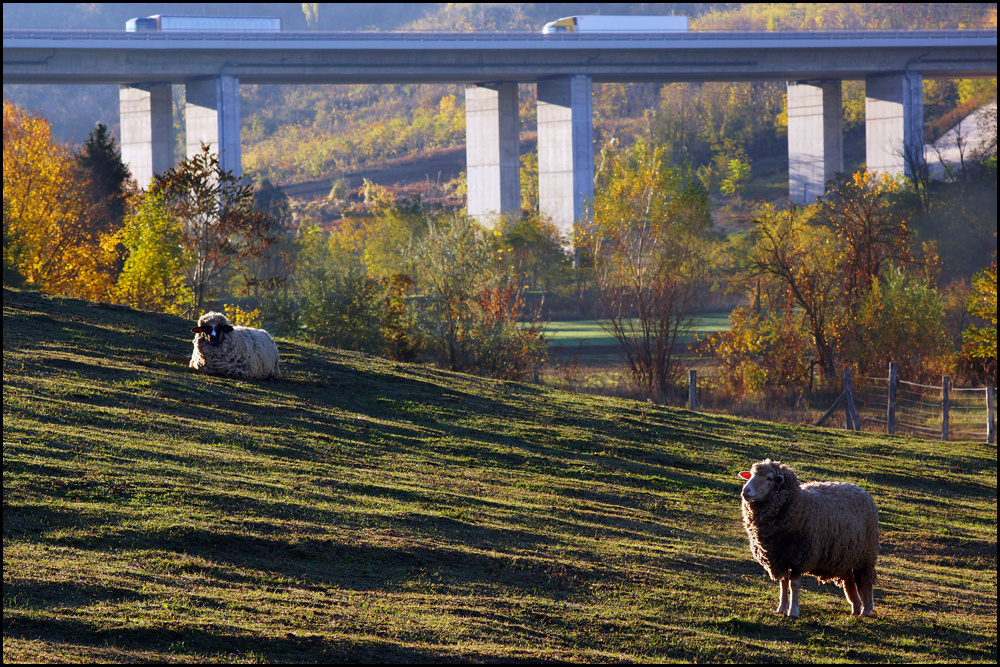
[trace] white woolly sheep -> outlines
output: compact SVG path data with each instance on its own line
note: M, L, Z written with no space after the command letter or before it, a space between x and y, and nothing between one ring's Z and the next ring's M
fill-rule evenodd
M833 580L842 587L855 615L871 616L873 606L873 586L876 580L876 563L879 552L878 512L874 501L866 491L853 484L842 482L814 482L801 484L795 471L779 462L766 459L738 475L746 481L741 492L743 521L749 540L752 555L780 585L779 603L776 613L798 617L799 580L803 574L815 576L822 582Z
M223 313L207 312L199 319L198 326L191 329L196 335L193 341L193 350L189 366L194 369L208 374L232 378L253 379L272 379L278 377L279 356L275 342L268 332L260 329L231 325Z

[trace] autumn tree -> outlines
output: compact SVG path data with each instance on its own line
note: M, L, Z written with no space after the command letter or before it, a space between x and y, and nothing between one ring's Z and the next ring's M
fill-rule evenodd
M805 387L811 380L810 367L806 360L807 337L802 326L802 314L794 309L785 307L766 309L742 307L733 310L730 316L730 330L712 333L700 345L702 350L716 359L719 364L717 376L723 388L737 397L766 388L783 387Z
M360 262L317 263L305 268L299 277L295 301L296 322L311 340L324 345L382 356L389 356L393 333L387 318L390 296L390 284L367 274Z
M47 291L92 299L103 298L114 281L112 257L102 251L101 230L91 224L83 196L90 184L75 171L72 153L52 138L48 122L5 101L3 111L3 196L5 204L4 227L5 265L30 284Z
M183 230L179 222L169 214L162 193L148 193L144 196L134 195L132 211L127 215L123 228L113 236L107 238L105 242L111 249L121 244L126 258L121 272L112 291L114 298L138 309L183 314L189 302L183 280L183 273L188 261L183 249Z
M431 221L428 232L415 246L415 259L420 279L418 294L412 302L417 333L426 352L440 365L449 369L504 379L524 379L544 358L546 347L538 317L524 312L523 289L510 281L510 276L496 260L497 246L484 228L467 216L456 215L450 218Z
M858 371L866 375L881 375L891 360L897 362L900 376L917 381L935 382L947 371L948 343L944 327L944 300L928 278L912 272L907 272L897 266L889 266L872 282L868 291L860 300L856 317L857 331L854 343L854 354Z
M972 293L969 297L967 306L969 313L980 322L973 324L963 333L962 356L978 365L980 381L996 383L997 375L997 267L995 263L975 275L972 282Z
M834 377L838 358L852 364L868 365L872 354L882 354L876 340L888 341L887 335L871 329L879 317L888 317L906 301L901 291L923 289L909 277L882 284L878 299L870 295L893 269L909 273L934 266L934 254L925 248L922 258L914 255L906 217L895 200L899 187L890 179L862 170L835 186L829 195L814 206L781 211L766 205L757 210L745 244L738 252L745 284L752 289L768 288L786 291L791 305L801 310L814 345L815 359L828 379ZM938 324L932 325L933 316L922 320L921 336L936 340L942 314L931 307L935 295L922 295L920 305L927 313L937 312ZM922 348L934 355L941 349L929 343Z
M428 229L428 219L422 210L419 196L411 197L399 197L388 188L364 180L363 195L371 216L362 224L355 227L351 234L352 242L369 273L379 277L408 276L411 280L415 280L414 254L416 246Z
M535 213L512 216L502 216L496 221L493 231L497 244L497 256L517 283L535 290L550 292L567 283L571 260L564 249L567 239L563 238L558 227L541 215Z
M834 331L840 303L840 281L839 268L842 262L843 250L829 229L810 224L807 211L796 208L781 211L766 205L760 208L752 221L747 244L741 251L740 261L746 283L751 285L759 279L773 281L786 290L794 305L802 309L813 344L817 360L827 377L832 377L835 371L836 340Z
M19 268L18 263L24 252L22 240L24 232L18 228L17 222L14 218L8 199L4 196L3 201L3 285L21 288L26 281Z
M190 260L184 269L186 283L191 292L190 312L201 312L212 288L219 287L231 278L245 260L260 256L273 241L274 219L254 206L253 185L221 167L218 155L211 152L210 146L203 144L201 151L165 173L156 176L149 193L161 197L169 215L180 223L182 230L182 244Z
M601 319L622 347L629 368L636 383L648 394L667 392L675 377L678 346L705 296L712 253L708 192L689 168L669 168L664 148L649 147L641 139L631 148L609 156L604 163L583 241L593 258Z
M910 252L910 234L904 209L896 205L894 200L899 188L889 174L877 174L863 169L846 178L831 190L820 205L819 221L830 229L844 248L840 269L842 297L850 315L855 316L861 299L871 288L872 284L888 266L907 266L915 261Z
M416 249L416 257L421 273L420 291L423 297L419 305L418 322L431 354L443 366L452 370L470 370L474 365L474 349L471 338L476 316L475 299L491 267L489 248L483 228L465 215L435 221Z

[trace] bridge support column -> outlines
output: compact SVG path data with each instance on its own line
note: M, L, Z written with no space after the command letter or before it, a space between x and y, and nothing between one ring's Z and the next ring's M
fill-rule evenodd
M898 72L889 74L869 75L865 80L866 108L866 162L868 170L897 175L904 173L912 175L914 168L923 164L923 135L922 74L914 72Z
M816 83L788 82L787 89L789 175L789 198L794 203L802 205L812 203L825 192L825 183L834 178L835 174L843 171L843 108L841 83L838 79Z
M122 161L127 165L140 188L146 188L155 174L163 173L173 166L173 149L174 141L172 115L172 89L169 83L135 84L121 85L119 90Z
M220 156L220 165L224 171L231 171L238 177L241 173L239 83L236 77L224 75L215 77L189 79L185 82L187 103L185 112L186 146L187 157L191 157L200 152L202 143L209 144Z
M537 117L538 134L539 206L541 214L548 216L561 232L568 235L572 232L573 224L584 215L587 200L594 197L594 158L592 116L592 80L587 75L571 75L537 81L538 96Z
M491 215L512 213L519 214L521 209L519 142L518 87L514 81L493 84L467 85L465 91L468 205L468 214L486 223Z

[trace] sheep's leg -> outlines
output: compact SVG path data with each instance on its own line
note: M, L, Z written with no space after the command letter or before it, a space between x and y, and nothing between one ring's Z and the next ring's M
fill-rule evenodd
M862 602L862 608L859 613L864 616L871 616L873 609L873 573L865 569L857 569L854 573L860 595Z
M789 585L789 581L786 575L782 575L779 579L780 592L779 599L779 607L775 610L777 614L785 615L788 613L790 592Z
M853 572L849 572L843 580L843 588L846 596L851 605L852 611L852 615L860 615L862 612L862 602L859 596L855 576Z
M791 577L789 580L789 585L791 594L790 599L791 597L787 615L790 617L799 617L799 605L798 603L799 595L800 577Z

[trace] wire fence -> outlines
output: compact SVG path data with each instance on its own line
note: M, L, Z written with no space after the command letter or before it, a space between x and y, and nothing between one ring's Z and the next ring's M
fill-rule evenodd
M891 362L888 377L853 377L850 370L844 371L844 390L815 425L820 426L840 410L843 414L843 422L848 430L881 431L890 434L905 434L945 440L984 440L992 444L996 441L995 387L969 388L952 387L948 376L942 377L942 385L928 385L898 379L896 362ZM710 392L703 393L697 383L697 371L690 369L688 387L688 408L695 412L706 399L710 400Z
M841 399L852 399L858 418L858 428L869 430L882 430L888 433L903 433L945 440L971 440L984 439L989 442L995 442L995 388L964 388L952 387L948 377L943 377L941 385L928 385L897 379L894 363L887 378L860 376L851 381L849 374L845 374L845 393Z

